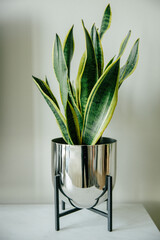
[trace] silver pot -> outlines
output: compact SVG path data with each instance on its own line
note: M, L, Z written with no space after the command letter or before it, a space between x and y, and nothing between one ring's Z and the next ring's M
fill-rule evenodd
M106 174L112 176L112 189L115 185L116 171L116 154L117 142L115 139L107 138L102 137L97 145L70 145L66 144L62 138L52 139L52 178L54 183L54 176L60 173L60 186L64 194L61 193L60 196L63 201L68 202L68 198L73 205L77 207L84 208L90 208L96 204L98 198L98 204L104 202L107 198L107 192L102 196L105 185Z

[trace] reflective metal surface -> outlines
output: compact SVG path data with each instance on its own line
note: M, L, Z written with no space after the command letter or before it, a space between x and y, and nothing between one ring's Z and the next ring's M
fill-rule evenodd
M106 175L112 175L113 187L115 183L116 171L116 154L117 142L115 139L107 138L101 138L98 144L94 145L66 145L62 138L52 139L52 176L53 180L56 174L60 174L61 182L61 188L64 193L71 199L73 204L77 207L88 208L92 207L103 192L105 184ZM107 198L107 192L99 199L98 203L104 202ZM61 194L61 199L68 203L68 198Z

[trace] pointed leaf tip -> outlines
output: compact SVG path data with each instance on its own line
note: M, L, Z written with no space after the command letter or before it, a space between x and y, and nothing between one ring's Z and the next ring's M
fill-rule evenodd
M67 67L68 71L68 76L70 80L70 73L71 61L73 56L74 50L74 43L73 30L73 26L75 25L72 25L72 26L68 32L64 41L63 46L63 51Z
M87 100L92 89L98 79L98 71L96 58L94 49L92 41L90 35L84 25L83 25L85 36L86 48L86 52L84 56L84 57L86 56L85 62L83 66L83 69L80 75L79 84L79 88L80 106L83 117L85 106L87 102Z
M83 19L81 19L82 25L84 27L85 27Z
M109 28L111 24L112 13L111 10L110 4L108 4L104 12L101 24L100 32L99 35L100 33L100 38L102 38L104 34Z
M95 24L94 23L91 29L91 33L90 34L94 49L97 62L98 70L98 78L100 77L103 71L104 63L103 49L102 46L101 42L100 37Z
M62 47L61 41L58 35L59 34L56 34L56 38L54 43L53 52L53 66L57 80L58 80L60 87L60 92L63 105L64 109L65 109L67 101L68 93L67 87L67 83L68 71Z
M120 87L124 80L132 74L136 68L137 64L138 64L139 54L139 37L135 42L131 50L128 58L125 65L123 67L122 66L120 70L119 83L119 87Z

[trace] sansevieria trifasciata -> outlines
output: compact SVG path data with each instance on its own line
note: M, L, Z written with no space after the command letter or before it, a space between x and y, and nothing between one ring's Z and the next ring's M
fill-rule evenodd
M101 41L105 33L110 28L112 15L110 5L109 3L104 12L100 28L100 30L93 24L90 31L87 30L83 21L82 22L84 32L86 48L81 58L77 76L74 83L71 80L70 74L71 62L74 52L73 26L71 27L62 45L59 35L56 34L55 41L53 47L53 66L56 78L59 84L60 95L64 111L64 116L62 113L55 97L50 88L47 78L45 76L45 80L41 80L33 76L33 79L55 116L57 122L60 128L63 138L67 144L78 145L82 144L93 145L97 143L112 118L118 99L118 91L124 80L133 73L138 63L139 49L139 39L136 40L132 48L125 64L121 67L120 64L120 60L126 47L132 31L128 32L121 44L118 54L111 59L109 59L107 64L104 64L104 55Z

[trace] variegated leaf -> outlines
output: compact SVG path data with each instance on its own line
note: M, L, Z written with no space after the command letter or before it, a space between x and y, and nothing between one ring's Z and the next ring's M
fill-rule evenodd
M68 81L68 88L69 96L69 100L71 104L74 109L75 113L77 116L78 121L79 125L80 131L81 132L83 125L83 121L81 113L76 103L72 93L71 86L69 80Z
M71 61L73 56L74 50L74 46L73 31L73 25L72 27L69 31L65 39L63 46L64 58L65 56L66 63L68 70L68 76L70 79L70 69Z
M84 117L84 122L82 136L82 143L84 144L93 145L98 141L111 119L117 103L118 95L118 85L119 65L119 61L121 60L118 60L109 66L103 74L94 87L91 93L90 94L86 107Z
M104 59L103 50L99 34L96 28L95 24L94 23L91 29L91 37L93 45L95 52L98 68L98 77L100 77L103 71L104 65Z
M69 101L67 101L66 109L66 113L67 127L70 138L73 144L81 144L80 131L78 120L77 116L74 110L74 109Z
M87 55L84 68L83 69L80 80L80 93L79 91L80 99L80 104L82 115L83 117L85 109L85 108L89 95L91 91L98 79L98 70L96 58L92 41L88 32L84 25L84 23L82 22L85 34L86 44L86 49Z
M56 37L53 50L53 65L56 77L59 83L60 89L60 93L64 109L65 110L67 102L68 96L67 80L68 78L68 71L64 55L62 48L61 42L58 35L56 33Z
M131 34L131 30L130 30L127 35L123 40L120 46L119 53L117 58L120 58L122 55L126 47Z
M123 81L133 73L136 68L137 64L138 64L139 52L139 39L137 39L133 46L131 50L128 58L125 65L120 69L119 83L119 87L120 87Z
M102 20L100 31L100 38L102 38L104 34L109 28L111 24L112 13L111 12L110 4L109 3L104 12L104 14Z
M80 62L78 70L78 72L76 80L76 98L78 106L80 107L80 80L82 76L83 71L85 66L87 55L86 51L85 51L82 56Z
M62 133L62 135L65 141L70 144L72 143L69 137L68 133L65 119L61 113L56 100L52 93L51 95L49 88L48 90L48 85L43 81L33 76L34 81L39 89L44 98L54 114L57 122Z

